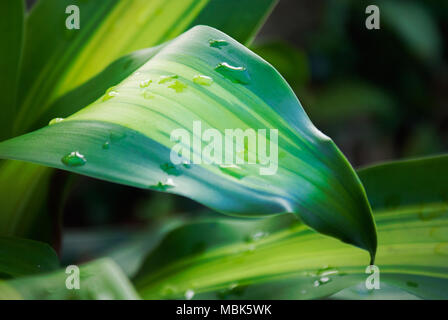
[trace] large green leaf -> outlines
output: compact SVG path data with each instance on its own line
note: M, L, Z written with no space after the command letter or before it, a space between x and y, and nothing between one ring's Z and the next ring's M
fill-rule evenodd
M21 112L16 122L16 133L40 127L53 118L72 114L101 96L107 88L118 83L128 76L161 48L155 47L132 53L115 61L96 77L74 90L69 89L94 75L120 54L135 48L150 46L175 36L190 26L200 23L213 25L233 35L242 42L248 42L276 1L272 0L228 0L225 6L223 0L182 1L164 0L91 1L41 0L32 10L27 18L25 54L20 95L22 103ZM24 236L51 242L55 237L54 228L48 221L47 191L45 187L52 174L51 170L25 163L5 162L0 168L1 207L0 224L0 234ZM14 106L12 98L16 95L11 85L15 84L15 59L19 58L18 36L22 29L13 22L18 22L18 10L23 1L3 1L1 6L7 6L2 12L6 17L0 21L8 24L4 38L18 41L8 45L9 50L2 51L2 61L8 69L2 68L1 80L6 94L0 96L6 101L2 107L2 125L0 130L10 131ZM73 4L78 5L81 12L81 30L67 30L65 26L65 7ZM216 15L231 16L244 22L244 31L239 24L230 24ZM88 62L93 69L75 68L80 61ZM41 232L30 234L25 228L31 224ZM102 44L118 43L119 52ZM68 75L75 77L76 81L67 84ZM171 12L169 19L164 19L162 12ZM127 41L131 41L131 47L121 47ZM85 60L86 55L97 63ZM7 137L0 134L0 141Z
M195 223L181 227L167 235L164 241L147 258L135 279L136 286L143 298L191 298L194 292L196 298L261 299L307 299L324 297L361 282L363 288L368 275L365 271L366 265L362 252L354 248L314 232L296 221L290 216L280 216L255 222L243 221L215 221ZM381 287L385 284L399 287L417 296L433 299L447 299L448 271L448 202L444 195L448 189L448 156L392 163L364 169L359 172L373 205L378 231L379 242L376 265L380 268ZM391 195L402 200L393 202L386 201ZM369 297L366 290L356 298Z
M177 36L186 30L189 26L201 23L213 25L235 36L241 41L248 41L261 22L270 11L277 0L238 0L226 1L225 6L222 0L114 0L106 1L84 0L41 0L34 6L26 20L26 41L24 50L20 88L20 109L15 122L15 132L24 132L37 115L49 108L50 103L86 81L99 72L116 59L126 54L136 50L157 45ZM70 16L66 13L66 8L72 5L78 6L80 14L80 29L66 29L66 19ZM245 32L242 32L241 22L228 24L232 19L223 19L219 17L229 17L244 21Z
M88 107L62 121L29 134L0 143L0 157L35 162L119 183L171 192L190 197L219 211L242 216L267 215L289 212L297 213L305 223L319 231L368 250L373 258L376 248L376 237L374 224L362 185L350 165L332 141L313 126L293 92L278 72L267 63L230 37L212 27L198 26L167 44L132 75ZM278 167L274 175L260 175L265 167L261 164L267 157L249 150L246 143L238 157L257 156L258 163L228 168L216 165L194 164L167 170L170 166L170 150L175 144L169 137L174 129L184 129L193 136L192 128L194 121L200 121L203 129L214 128L221 134L227 129L278 130L278 145L273 134L266 142L278 147L278 160L273 152L271 165ZM194 145L190 154L201 155L201 146ZM211 81L203 84L193 80L199 75ZM233 70L225 64L242 68ZM224 150L230 154L236 150Z
M2 116L0 119L0 141L10 137L12 133L12 120L16 110L15 109L18 88L19 72L19 68L21 57L23 31L24 9L24 5L22 0L5 0L0 2L0 37L2 40L2 49L0 53L0 103Z
M0 299L55 300L112 300L116 299L123 300L135 300L139 298L132 285L117 265L112 261L108 259L100 259L81 266L80 267L80 289L67 289L66 284L67 278L74 273L67 273L63 270L59 270L55 272L5 281L0 281Z
M0 237L0 278L16 277L46 272L54 271L59 267L59 263L57 255L49 245L39 242L20 238L10 237Z

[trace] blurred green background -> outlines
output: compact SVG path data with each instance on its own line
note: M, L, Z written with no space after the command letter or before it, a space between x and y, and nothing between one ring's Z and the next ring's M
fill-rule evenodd
M332 138L355 167L386 160L423 156L448 151L448 69L447 62L448 16L448 0L388 0L380 1L320 0L281 0L255 40L251 48L278 69L295 91L308 115L317 127ZM78 263L110 250L128 239L134 231L153 230L168 218L176 220L215 214L197 203L178 196L112 184L81 176L71 176L71 189L61 207L64 213L63 263ZM365 9L370 3L380 6L381 30L368 30L365 26L366 14ZM53 190L59 190L69 173L59 172L52 180ZM61 193L52 192L56 203ZM32 6L33 1L28 1L28 7ZM151 238L147 242L157 241Z

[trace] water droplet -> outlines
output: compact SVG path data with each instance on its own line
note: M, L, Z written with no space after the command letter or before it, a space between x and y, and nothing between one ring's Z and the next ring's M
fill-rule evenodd
M221 49L223 47L228 45L229 43L225 40L219 40L211 39L213 40L209 40L209 43L210 47Z
M194 297L195 293L193 290L189 289L185 292L185 297L187 300L191 300Z
M178 79L178 76L176 75L164 75L166 76L161 76L159 80L159 84L161 84L173 81L174 79Z
M65 119L63 118L56 118L52 119L49 123L50 126L57 123L61 122Z
M182 166L187 169L190 169L191 168L191 164L187 161L186 161L182 163Z
M105 93L105 95L104 95L102 100L105 101L109 100L110 99L119 95L119 94L115 89L115 87L112 87L108 89Z
M224 173L233 177L240 179L244 178L246 175L239 166L233 165L219 165L220 170Z
M178 93L183 92L184 89L187 88L187 85L177 80L174 83L169 86L168 87L174 90Z
M145 90L143 93L143 97L146 99L151 99L155 97L154 94L152 94L149 90Z
M407 281L406 284L407 286L416 288L418 287L418 283L411 281Z
M61 160L65 165L73 167L76 166L81 166L85 164L86 162L86 160L84 156L77 151L74 151L64 156Z
M257 241L269 235L267 232L259 231L257 231L246 238L246 242L250 242Z
M109 149L110 147L110 142L106 141L102 146L103 149Z
M318 286L324 285L330 282L331 282L331 278L329 277L322 277L318 280L315 280L314 283L314 287L320 287Z
M160 168L165 172L170 175L178 176L181 175L182 172L173 164L171 163L165 163L161 165L160 164Z
M113 142L117 142L125 138L126 137L126 133L118 131L111 131L109 135L111 141Z
M152 84L152 80L148 79L146 80L141 81L139 85L141 89L142 88L145 88L149 86L150 84L151 82Z
M167 178L165 182L158 182L157 185L153 185L149 188L160 191L165 191L167 190L175 187L175 185L172 179L171 178Z
M339 273L339 271L337 269L327 266L317 270L317 271L316 275L320 276L324 276L335 275Z
M213 83L213 79L211 77L203 75L197 75L193 78L193 82L200 85L209 86Z
M242 286L235 282L233 282L225 289L218 291L216 294L218 298L224 300L224 299L228 299L231 295L241 297L244 293L247 287L248 286Z
M216 71L228 79L235 83L245 84L249 84L250 82L250 78L249 73L248 73L246 68L242 67L236 67L229 64L225 62L223 62L218 65L215 69Z

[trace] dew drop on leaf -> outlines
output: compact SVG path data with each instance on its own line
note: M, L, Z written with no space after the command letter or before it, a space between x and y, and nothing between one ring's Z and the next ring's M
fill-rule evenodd
M159 80L159 84L162 84L173 81L174 79L178 79L178 76L176 75L164 75L166 76L161 76Z
M181 175L182 172L173 164L171 163L163 163L165 164L161 164L160 167L164 172L170 175L178 176Z
M188 162L186 161L182 163L182 166L187 169L190 169L191 168L191 164Z
M223 47L228 45L229 43L225 40L219 40L211 39L213 40L209 40L209 43L210 47L221 49Z
M105 101L109 100L110 99L119 95L119 94L115 89L115 87L112 87L108 89L105 93L105 95L104 95L102 100Z
M229 64L226 62L221 62L215 69L216 71L234 83L245 84L249 84L250 82L250 77L248 72L246 68L233 66Z
M144 95L142 96L146 99L151 99L155 97L150 91L146 90L145 90L142 95Z
M188 86L183 83L177 80L174 83L169 86L168 87L174 90L178 93L183 92L184 89Z
M326 266L318 270L316 274L319 276L324 276L335 275L339 273L340 272L336 269L331 267Z
M223 300L231 298L231 296L241 297L244 295L245 291L247 288L247 286L242 286L235 282L233 282L226 288L217 292L216 294L219 299Z
M142 88L145 88L149 86L152 81L153 80L148 79L146 80L141 81L139 85L141 89Z
M62 122L64 119L65 118L56 118L52 119L49 123L50 126L54 124Z
M197 75L193 78L193 82L200 85L209 86L213 83L213 79L211 77L203 75Z
M117 142L125 138L126 137L126 133L125 132L113 131L114 132L110 132L109 136L111 141L113 142Z
M195 293L192 289L188 289L185 293L185 297L187 300L191 300L194 297Z
M315 280L314 283L314 287L318 287L326 284L330 282L331 282L331 278L329 277L322 277L318 280Z
M165 191L167 190L175 187L175 185L172 179L171 178L167 178L165 182L160 182L160 181L155 185L150 186L150 188L156 190L161 191Z
M77 151L75 151L66 155L61 159L62 163L68 166L73 167L78 166L82 166L87 162L84 156Z
M103 149L109 149L110 147L110 142L106 141L102 146Z

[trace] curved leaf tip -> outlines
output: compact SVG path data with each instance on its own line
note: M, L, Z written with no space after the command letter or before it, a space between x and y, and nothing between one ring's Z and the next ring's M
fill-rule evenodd
M309 226L320 232L368 250L373 260L376 249L376 231L370 208L362 185L353 169L334 143L314 127L288 84L272 66L238 42L218 30L198 25L165 45L133 74L108 91L95 102L64 120L28 134L0 143L0 157L34 162L124 184L184 195L224 213L242 216L261 216L289 212L294 212ZM173 163L172 150L179 150L181 162ZM238 144L238 132L243 133L243 142ZM92 80L92 89L102 84Z

